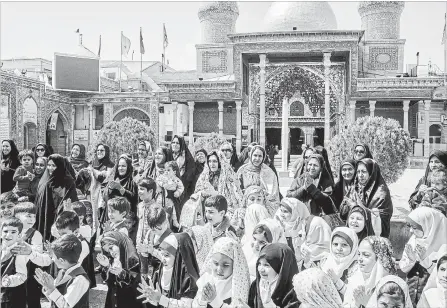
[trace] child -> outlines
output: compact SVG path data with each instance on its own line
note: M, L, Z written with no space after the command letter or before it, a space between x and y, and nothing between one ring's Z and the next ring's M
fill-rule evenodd
M437 169L433 171L431 178L431 187L427 188L424 192L419 192L418 195L421 194L423 195L420 205L421 206L431 207L440 211L447 216L447 169Z
M129 237L120 232L114 231L109 231L104 234L100 242L102 253L97 255L97 260L101 266L101 276L107 284L108 289L104 308L143 308L142 300L137 299L138 294L137 289L138 285L141 281L139 256L135 247ZM119 250L119 264L117 264L115 259L112 255L116 257Z
M389 275L382 278L378 281L374 292L370 298L366 307L376 308L387 307L413 308L410 297L408 289L406 282L399 277L393 275ZM431 308L428 306L422 306L425 308ZM436 306L441 308L442 306Z
M73 202L71 207L74 212L78 215L80 223L79 234L84 238L90 243L90 241L92 237L92 230L90 226L86 223L86 219L87 213L85 205L81 202L79 201L75 201L77 202Z
M34 169L33 162L33 152L30 150L23 150L19 152L18 157L21 163L21 164L16 170L13 177L13 181L15 181L16 185L13 191L19 197L25 197L29 196L31 192L30 189L30 184L33 180L35 176L33 172L33 167Z
M248 295L250 286L248 268L247 262L242 251L242 248L239 243L232 239L227 237L217 239L206 259L204 268L201 276L197 282L198 290L197 294L193 302L192 307L206 307L208 306L222 308L226 308L237 305L239 302L247 303Z
M104 232L111 231L117 231L123 233L124 235L129 236L129 231L126 222L126 218L130 212L131 209L129 201L123 197L117 197L110 199L107 203L108 208L107 211L109 220L106 224L105 229L104 227Z
M256 280L251 284L248 301L248 306L252 308L258 308L273 307L286 308L299 307L299 303L294 292L292 280L294 275L298 274L298 269L296 260L293 252L286 244L276 243L266 245L262 250L257 261L257 269Z
M179 167L175 161L170 161L165 163L165 172L161 175L157 177L157 183L160 187L165 188L168 192L168 198L171 194L175 198L179 198L182 194L184 190L184 187L180 179L179 180L180 172Z
M241 240L241 244L243 247L248 243L252 241L252 235L255 228L259 223L261 221L268 218L272 218L271 217L265 206L255 203L248 206L245 213L244 222L245 227L243 236Z
M163 188L159 188L161 189L155 198L156 198L156 205L164 209L167 215L168 215L168 219L170 226L171 229L176 232L181 230L180 229L180 224L179 226L177 215L175 203L174 201L166 196L165 189Z
M81 266L79 260L83 248L80 240L73 234L65 234L54 241L51 245L51 250L52 258L59 271L55 280L51 275L37 268L35 278L43 288L43 293L51 303L52 307L63 308L67 307L78 308L85 308L89 307L89 294L90 282L84 270Z
M4 220L13 217L13 210L18 201L18 198L16 194L11 191L3 193L0 196L0 223Z
M213 237L214 243L221 237L229 236L236 239L236 231L233 226L231 226L229 218L226 215L228 207L227 201L224 196L220 195L209 196L205 201L205 214L207 221L208 221L206 225L211 231Z
M194 245L195 254L198 265L200 270L203 268L205 260L214 243L210 230L204 226L197 225L185 230L190 236Z
M417 308L429 308L444 307L447 300L447 246L445 243L434 257L437 260L436 265L429 278L423 292L420 300L417 305Z
M153 275L153 283L146 284L146 283L141 284L139 291L144 294L138 298L144 298L151 304L160 307L191 307L194 298L197 292L197 287L196 282L199 278L199 269L195 257L193 244L190 237L186 233L170 234L160 245L163 265Z
M41 254L43 253L43 238L40 232L33 228L36 221L37 208L32 202L23 202L16 205L14 209L14 216L22 222L23 226L21 233L21 239L25 242L30 245L33 250ZM30 258L30 261L27 266L28 268L28 277L26 282L27 296L27 302L28 308L40 308L40 296L42 291L39 283L34 279L35 271L38 267L33 262L33 258Z
M15 243L16 244L19 239L20 233L23 228L22 222L16 218L9 218L3 221L1 229L2 229L1 239L2 243L1 258L1 272L2 276L1 283L1 308L26 308L26 286L25 282L27 278L27 261L26 257L19 255L16 256L11 253L11 249Z

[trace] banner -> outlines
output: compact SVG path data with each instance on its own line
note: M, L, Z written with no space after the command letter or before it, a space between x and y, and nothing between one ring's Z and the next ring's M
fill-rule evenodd
M52 114L49 126L50 131L51 130L56 130L56 128L58 117L58 112L57 114L56 112Z

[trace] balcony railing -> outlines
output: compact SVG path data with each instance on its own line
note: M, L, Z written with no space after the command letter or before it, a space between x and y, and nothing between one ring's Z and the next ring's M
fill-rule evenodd
M357 91L369 91L387 89L427 89L439 87L444 85L444 78L434 77L398 77L394 78L357 78Z

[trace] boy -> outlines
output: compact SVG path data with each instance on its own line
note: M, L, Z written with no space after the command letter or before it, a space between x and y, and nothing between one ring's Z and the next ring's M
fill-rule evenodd
M34 229L33 227L36 221L37 208L32 202L22 202L17 204L14 210L14 216L22 222L23 226L21 233L21 240L30 245L30 248L40 254L43 254L43 238L40 232ZM32 257L27 266L28 270L27 273L28 278L26 282L27 298L27 308L40 308L41 306L40 302L41 288L40 284L38 284L34 277L37 267L34 263ZM18 254L26 254L21 252L21 243L12 249L12 252ZM28 254L32 254L30 250Z
M71 206L73 211L78 215L80 223L79 234L83 236L87 241L89 243L92 237L92 231L91 227L87 224L86 223L86 219L87 211L85 206L82 202L78 201L74 202L73 202Z
M73 234L65 234L51 244L51 252L52 258L59 270L56 280L50 275L37 268L35 277L38 283L42 285L44 295L48 298L51 303L52 307L63 308L69 307L72 308L89 308L89 294L90 282L84 270L80 265L79 259L83 250L81 241Z
M30 195L30 184L33 180L35 176L33 172L33 167L34 169L33 162L33 152L30 150L23 150L19 152L18 157L20 161L21 165L17 168L14 174L13 179L16 183L16 185L13 191L18 197L26 197Z
M18 201L18 198L16 194L11 191L3 193L0 196L0 225L3 220L13 217L13 210Z
M430 179L431 183L431 187L424 191L425 192L417 193L422 195L422 199L420 205L421 206L431 207L440 211L447 216L447 169L437 169L433 171Z
M149 230L148 220L148 216L151 206L155 204L155 198L157 187L155 181L151 178L143 178L138 181L138 196L143 201L139 203L137 207L137 213L139 222L136 240L137 245L143 243L144 237Z
M219 238L227 236L237 240L236 231L233 226L231 226L229 218L226 215L228 207L228 203L224 196L220 195L215 195L207 198L204 203L205 207L205 216L208 222L205 226L209 228L212 234L214 242Z
M126 218L129 213L131 209L130 204L126 198L122 197L117 197L110 199L107 203L108 209L108 214L109 222L107 222L103 232L112 231L117 231L129 236L129 231L127 227Z
M1 308L26 308L26 287L25 282L27 278L27 261L26 257L12 254L11 251L12 247L16 244L19 239L23 226L22 222L18 219L13 217L7 219L3 222L1 227L2 231L1 236L2 245L1 256L1 273L2 277L1 282Z

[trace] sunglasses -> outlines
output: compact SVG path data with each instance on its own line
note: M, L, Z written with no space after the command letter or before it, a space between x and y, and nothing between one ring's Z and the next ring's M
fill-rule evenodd
M177 142L173 141L175 142L171 142L171 144L179 144L181 143Z
M366 152L362 150L356 150L354 152L359 154L363 154Z
M97 152L105 152L105 150L97 150Z
M37 149L36 148L36 152L45 152L45 149L41 148Z
M232 152L232 149L222 149L222 152Z

